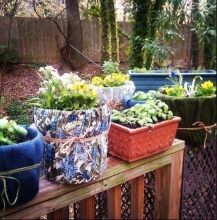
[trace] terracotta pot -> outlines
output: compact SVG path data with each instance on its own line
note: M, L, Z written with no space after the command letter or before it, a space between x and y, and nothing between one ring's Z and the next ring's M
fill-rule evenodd
M216 96L204 97L191 97L193 98L185 97L175 97L162 94L158 92L155 96L168 104L169 108L173 113L173 114L182 118L181 122L179 124L178 130L176 136L177 139L185 140L186 145L193 145L195 146L204 145L205 141L209 142L214 137L215 133L215 124L217 120L217 111ZM210 127L210 133L205 130L204 127L198 127L202 125Z
M171 120L168 120L160 122L154 125L154 128L144 127L133 129L131 129L116 123L112 123L109 132L108 142L109 150L110 154L119 158L123 160L131 162L137 160L156 154L170 148L172 145L174 140L178 125L181 119L180 117L175 117Z

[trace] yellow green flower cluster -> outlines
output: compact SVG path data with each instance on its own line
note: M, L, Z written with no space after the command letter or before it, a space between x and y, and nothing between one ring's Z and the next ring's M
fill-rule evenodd
M111 73L113 74L106 75L104 79L100 77L97 77L97 76L92 79L91 83L96 86L105 87L116 87L121 86L125 84L125 82L130 80L130 76L128 74L116 73Z
M92 85L87 84L85 81L79 81L81 82L76 82L72 85L71 90L71 91L78 92L81 94L88 94L90 96L96 97L97 95L97 93L96 92L92 86Z
M181 85L174 85L170 87L166 86L164 91L165 91L166 94L170 96L185 97L193 97L210 96L216 94L216 88L213 83L209 80L203 83L199 84L192 83L192 85L190 86L186 83L184 86L184 87Z
M78 75L70 73L64 73L61 77L58 73L58 71L51 66L46 66L48 67L38 69L43 74L39 74L39 75L43 81L41 83L41 88L39 88L38 94L39 96L34 98L30 100L30 104L41 108L52 109L64 110L68 111L75 110L89 109L98 105L98 101L97 94L92 85L81 79Z
M208 89L213 89L213 87L214 87L212 82L210 80L208 81L207 81L202 84L201 83L202 88L207 90Z
M211 96L215 94L216 92L216 88L213 83L209 80L201 84L201 86L199 87L198 88L195 96Z
M209 80L202 83L203 82L203 78L202 77L198 75L193 78L192 83L184 82L183 84L183 78L179 70L171 72L171 66L168 66L169 74L170 75L166 78L170 80L173 85L169 87L168 86L164 87L164 93L170 96L185 97L191 97L208 96L212 96L216 94L216 88L213 83ZM195 82L200 79L200 83Z
M180 97L185 96L185 92L183 86L177 85L173 87L166 87L165 89L165 93L170 96L178 96Z

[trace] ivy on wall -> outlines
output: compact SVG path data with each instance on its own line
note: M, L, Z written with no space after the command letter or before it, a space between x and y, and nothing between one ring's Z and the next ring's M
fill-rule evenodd
M101 53L101 63L105 63L103 62L106 61L110 60L114 62L119 62L119 46L118 29L118 25L117 25L115 9L113 0L100 0L101 8L101 36L102 40Z

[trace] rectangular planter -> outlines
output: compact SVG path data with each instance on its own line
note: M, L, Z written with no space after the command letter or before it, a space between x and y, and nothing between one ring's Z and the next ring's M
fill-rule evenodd
M163 70L153 70L149 72L145 73L137 73L132 70L129 70L129 74L131 78L131 79L134 83L136 88L135 92L140 91L146 92L149 90L157 90L162 86L168 85L172 85L170 81L166 78L168 77L168 73ZM190 71L181 71L183 77L183 81L185 82L192 83L193 78L198 75L200 75L203 79L205 81L209 80L213 82L216 87L216 71L210 70L203 71L199 72L195 72L188 70Z
M108 146L110 154L119 158L126 161L130 162L141 159L166 150L171 147L175 138L176 133L178 125L181 120L181 117L175 117L171 120L168 120L160 122L154 125L154 128L144 127L133 129L131 129L116 123L112 123L109 131L108 140Z

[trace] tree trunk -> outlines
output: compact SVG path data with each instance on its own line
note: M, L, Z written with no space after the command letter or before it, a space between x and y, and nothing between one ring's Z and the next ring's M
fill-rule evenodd
M111 33L111 58L113 62L118 62L119 64L119 46L118 31L118 27L116 19L116 14L114 5L114 1L112 0L108 0L107 6L108 8L109 18Z
M191 45L191 60L192 68L194 69L198 69L199 65L199 40L197 35L195 31L192 32ZM199 0L192 0L192 8L193 6L192 13L192 21L193 23L195 19L193 18L195 17L197 12L198 12L198 6Z
M164 5L166 1L167 0L156 0L155 4L154 2L153 4L150 17L150 29L149 38L152 42L153 41L156 39L156 32L158 27L155 24L156 14L162 10ZM150 68L152 64L154 54L148 51L146 54L146 61L145 65L146 69L150 69Z
M110 52L109 54L110 48L110 44L109 40L110 36L110 25L107 13L107 0L100 0L101 7L101 38L102 42L101 51L101 63L105 62L103 61L108 61L110 57Z
M66 0L66 8L68 23L68 27L67 38L68 40L66 49L64 53L64 62L68 65L73 69L77 69L87 62L82 55L84 53L83 49L83 45L82 32L80 16L79 11L79 7L78 0Z
M216 36L208 34L207 38L205 40L204 38L203 51L203 67L206 69L216 69L214 57L216 56ZM216 19L216 13L214 10L210 13L209 13L205 19L205 23L207 27L212 27L210 28L215 29ZM206 4L212 4L214 5L216 1L214 0L208 0Z
M130 68L141 68L143 67L144 59L144 52L142 51L143 43L143 39L144 39L148 38L149 30L150 27L149 22L149 10L151 2L151 1L138 0L134 0L133 3L133 14L134 20L132 32L131 37L131 45L129 58Z

